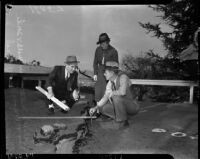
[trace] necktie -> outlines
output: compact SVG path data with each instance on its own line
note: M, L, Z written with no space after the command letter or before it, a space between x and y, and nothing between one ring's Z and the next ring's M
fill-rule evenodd
M112 90L115 91L116 89L116 87L114 81L111 81L112 85Z
M105 53L103 51L102 63L103 66L105 63Z
M111 99L112 103L114 112L114 116L116 120L116 116L115 105L112 98ZM116 89L116 87L114 81L111 81L112 85L112 91L115 91Z

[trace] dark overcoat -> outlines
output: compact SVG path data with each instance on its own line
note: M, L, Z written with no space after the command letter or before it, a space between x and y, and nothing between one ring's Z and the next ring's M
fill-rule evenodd
M114 61L119 62L118 59L118 53L116 49L110 45L109 44L108 49L104 50L99 45L96 49L93 63L94 75L97 75L97 82L95 84L95 100L98 101L103 97L105 90L107 82L106 81L104 74L104 66L107 61ZM104 61L103 59L104 56Z

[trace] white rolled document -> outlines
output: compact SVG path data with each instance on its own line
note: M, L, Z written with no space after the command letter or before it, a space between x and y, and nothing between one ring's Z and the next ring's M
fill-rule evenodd
M68 105L67 107L67 105L63 103L59 100L53 96L52 95L51 100L57 104L58 106L66 111L69 111L70 109ZM36 89L46 96L48 96L48 92L39 86L36 86Z

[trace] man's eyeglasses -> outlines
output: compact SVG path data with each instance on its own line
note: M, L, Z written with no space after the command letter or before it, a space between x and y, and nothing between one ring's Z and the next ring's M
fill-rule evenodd
M74 69L78 69L78 66L72 65L69 66Z

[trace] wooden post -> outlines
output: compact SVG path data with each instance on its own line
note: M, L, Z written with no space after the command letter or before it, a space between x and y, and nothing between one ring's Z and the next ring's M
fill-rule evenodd
M42 87L41 86L42 84L42 80L38 80L38 86Z
M21 83L21 88L24 88L24 81L22 76Z
M8 86L9 88L13 87L13 76L11 74L9 77L9 82Z
M193 96L194 90L194 86L190 86L190 94L189 103L192 104L193 102Z

